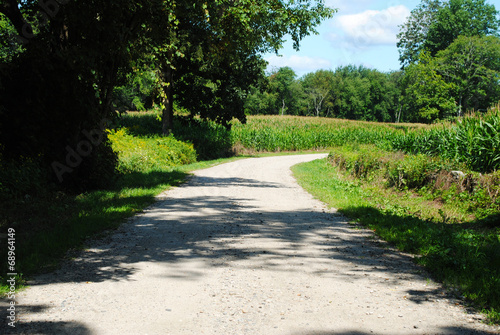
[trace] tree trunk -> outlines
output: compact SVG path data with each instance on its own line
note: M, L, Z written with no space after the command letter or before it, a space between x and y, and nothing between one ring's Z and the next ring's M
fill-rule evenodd
M458 111L458 115L456 116L461 117L462 115L462 96L460 96L459 105Z
M170 65L166 65L163 70L164 82L163 90L164 92L163 100L162 123L162 129L163 135L168 135L172 132L173 126L173 70Z

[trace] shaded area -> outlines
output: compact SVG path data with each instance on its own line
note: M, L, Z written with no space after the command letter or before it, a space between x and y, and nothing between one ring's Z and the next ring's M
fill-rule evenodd
M21 322L16 322L14 327L9 326L8 323L10 322L7 318L8 315L6 310L8 306L9 302L4 299L0 299L0 333L5 335L36 334L45 335L60 334L83 335L91 334L91 331L85 325L78 322L54 321L38 321L26 323L22 322L24 317L28 313L40 313L50 308L50 306L44 305L22 305L16 304L15 310L17 318L21 318Z
M39 277L34 284L47 284L57 282L98 282L106 280L118 280L130 278L137 271L133 264L144 261L162 262L173 265L189 260L203 260L212 266L225 266L229 261L253 258L259 260L259 266L272 271L293 271L274 264L281 259L291 259L299 265L311 266L311 262L320 263L327 263L331 260L338 260L362 266L362 269L347 273L328 273L327 275L344 277L350 281L363 278L368 268L378 271L398 273L407 271L409 275L415 275L415 270L411 268L411 258L388 249L383 242L365 239L369 235L361 233L353 235L347 239L334 237L337 233L351 229L334 214L309 210L281 211L264 212L253 206L242 204L252 199L208 195L166 200L149 210L147 215L140 215L133 220L134 228L118 232L101 240L99 246L90 249L82 256L69 263L70 271ZM164 277L197 279L198 273L182 274L166 271ZM251 180L243 179L232 186L255 187L257 183ZM251 247L238 243L248 239L257 241ZM270 248L266 241L280 241L279 247ZM310 241L312 236L320 236L322 242L314 244ZM260 187L279 187L275 184L260 183ZM196 187L196 181L190 186L184 185L180 187ZM183 215L181 220L175 219L178 214Z
M222 126L210 121L202 120L191 117L175 115L174 120L173 133L175 138L181 141L192 143L200 160L206 160L215 159L233 156L231 135L231 131ZM157 136L162 134L162 124L156 113L141 113L129 112L121 116L116 122L116 127L127 127L130 133L136 136Z
M338 331L331 331L333 332L317 330L319 331L315 331L299 332L291 334L293 335L378 335L400 335L392 332L386 333L366 332L362 332L354 330ZM471 329L462 327L445 327L440 330L439 335L462 335L466 334L469 335L492 334L494 333L475 330ZM415 330L416 335L421 333L416 328Z
M42 271L41 264L49 268L65 255L68 250L79 247L88 236L119 226L124 219L133 215L155 201L156 188L162 188L178 185L184 181L188 174L174 170L170 172L153 171L140 173L134 172L124 176L117 188L108 190L97 191L77 196L60 193L49 193L45 197L35 198L27 197L21 200L4 201L0 205L0 210L4 215L2 222L1 233L6 233L8 228L14 228L16 232L16 240L24 243L16 245L16 270L26 276ZM0 264L1 273L7 273L7 261ZM3 249L0 254L6 260L7 249ZM135 188L142 188L133 192L128 191ZM2 235L0 239L6 239L6 235Z

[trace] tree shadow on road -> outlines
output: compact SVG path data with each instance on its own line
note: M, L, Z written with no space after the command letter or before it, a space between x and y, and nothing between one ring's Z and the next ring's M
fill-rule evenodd
M30 323L23 322L23 323L16 322L15 327L9 326L10 320L6 318L8 317L7 310L8 304L2 301L0 301L0 328L0 334L6 335L35 334L60 334L83 335L89 335L92 333L87 326L78 322L57 321L53 320L28 322ZM39 313L51 308L47 305L16 305L15 310L17 316L22 316L28 313Z
M314 331L295 333L290 335L375 335L400 335L392 332L384 333L385 334L370 332L363 332L354 330L336 331L325 331L317 330L319 331ZM446 335L463 335L465 334L470 335L491 334L493 333L488 333L480 331L462 327L445 327L440 330L439 334ZM415 333L417 333L418 329L415 329Z
M420 280L426 276L425 271L414 265L411 256L396 251L387 243L380 240L370 231L348 222L346 218L336 213L318 209L298 208L290 211L274 210L263 211L253 204L256 199L228 197L211 191L209 186L251 188L259 187L273 189L287 187L276 183L265 183L256 180L241 178L213 178L203 177L179 186L184 188L204 186L207 194L180 198L166 198L130 220L113 234L99 240L89 241L89 248L74 259L66 262L57 272L39 276L32 281L31 285L74 282L79 283L93 283L105 281L135 280L133 276L138 272L138 262L152 262L165 266L158 276L179 280L200 280L204 274L202 269L186 271L181 265L187 261L202 262L205 267L215 267L238 266L238 261L251 259L255 269L265 269L269 271L293 273L313 269L313 273L326 278L338 278L351 283L373 275L378 276L380 285L397 286L401 281ZM407 292L418 301L425 294L427 299L439 299L441 292ZM345 265L346 272L342 266L328 267L332 261ZM450 329L449 334L462 334L466 331ZM344 334L364 334L353 331ZM389 273L398 275L384 278Z

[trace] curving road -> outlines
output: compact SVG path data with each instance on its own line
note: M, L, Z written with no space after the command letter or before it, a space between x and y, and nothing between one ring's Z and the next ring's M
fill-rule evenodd
M480 323L477 315L467 314L458 303L445 295L440 287L429 280L425 272L413 264L410 256L394 251L368 231L351 224L300 188L291 175L290 167L298 163L326 157L322 154L257 158L241 160L198 171L187 183L164 193L158 202L120 227L115 233L101 240L91 241L88 249L56 272L36 278L31 287L21 294L18 303L19 322L14 333L37 334L329 334L480 334L493 333L494 329Z

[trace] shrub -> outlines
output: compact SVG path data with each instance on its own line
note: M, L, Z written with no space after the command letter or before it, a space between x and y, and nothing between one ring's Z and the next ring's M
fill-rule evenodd
M196 153L192 144L185 143L177 140L172 136L164 137L159 136L146 138L135 137L129 134L127 128L122 128L118 130L110 131L109 136L112 142L113 149L118 152L119 158L118 170L123 173L135 171L144 172L154 170L161 170L165 167L169 167L192 163L196 161Z
M426 185L436 174L440 168L439 164L434 160L423 154L419 154L417 155L412 155L404 156L403 159L389 162L386 166L386 174L389 186L393 186L400 189L406 188L413 189L417 189Z

